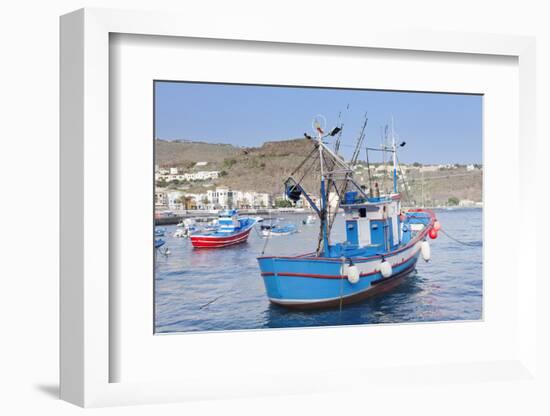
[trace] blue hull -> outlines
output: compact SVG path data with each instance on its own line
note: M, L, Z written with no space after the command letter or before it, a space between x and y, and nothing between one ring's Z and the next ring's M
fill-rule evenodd
M268 298L273 303L292 308L307 309L335 307L360 301L368 297L392 288L401 281L414 270L419 256L419 249L411 257L394 266L392 275L385 279L379 270L361 274L358 283L350 283L346 275L342 274L342 262L325 259L285 258L260 258L259 262ZM367 263L371 261L373 269L377 270L375 262L379 263L379 259L362 261L356 260L357 265L364 263L363 267L368 267ZM391 257L386 257L389 261Z

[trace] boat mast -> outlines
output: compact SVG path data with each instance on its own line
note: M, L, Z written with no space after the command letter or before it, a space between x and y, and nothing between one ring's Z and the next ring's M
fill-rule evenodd
M396 143L394 131L394 122L393 117L392 115L391 122L391 129L392 141L393 163L393 185L394 193L397 193L397 162Z
M324 133L320 125L320 123L316 122L317 141L319 150L320 169L321 181L320 187L321 207L320 223L323 242L324 255L327 256L329 251L329 246L327 228L327 203L328 197L326 193L325 184L326 179L324 169L324 157L323 153L324 147L322 140Z

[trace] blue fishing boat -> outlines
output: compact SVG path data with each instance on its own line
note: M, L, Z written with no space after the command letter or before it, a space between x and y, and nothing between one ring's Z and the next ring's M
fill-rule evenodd
M156 228L154 233L155 235L155 237L163 237L165 235L166 229L164 228Z
M271 223L273 224L262 224L260 228L263 236L265 237L278 236L284 236L296 233L298 231L296 225L291 223L283 224L277 224Z
M154 243L155 249L159 249L161 247L165 244L165 241L163 239L159 238L157 239L155 239Z
M240 218L236 210L228 210L220 213L217 227L213 230L194 233L190 237L193 247L198 248L220 248L242 243L246 242L252 228L257 221L251 217Z
M261 256L258 260L267 295L272 303L291 308L306 309L336 307L360 301L372 295L392 289L414 271L417 261L420 256L426 261L430 260L430 248L427 238L436 238L439 225L433 212L429 210L416 209L405 212L401 211L401 196L397 190L397 147L392 127L392 140L378 148L366 148L369 173L369 187L358 185L353 176L354 169L365 136L364 132L367 122L366 118L350 162L346 162L338 153L342 127L337 127L327 134L316 122L317 138L305 135L312 142L312 150L308 158L316 158L320 165L320 198L316 202L293 175L296 171L285 181L285 192L290 200L297 201L304 197L320 219L320 231L316 252L288 256ZM383 194L378 183L372 180L368 159L368 151L391 152L393 160L393 187ZM331 242L331 230L338 212L343 209L345 217L345 241ZM333 151L324 141L338 135ZM338 205L332 205L328 195L339 195Z

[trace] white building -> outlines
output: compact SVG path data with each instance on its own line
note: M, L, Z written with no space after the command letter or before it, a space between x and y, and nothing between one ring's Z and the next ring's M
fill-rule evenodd
M232 190L227 187L218 187L214 189L209 189L206 193L198 194L186 194L193 198L198 209L228 209L232 208L237 209L256 208L268 208L270 205L270 195L267 193L259 193L251 191L244 191Z
M180 210L184 208L181 199L184 195L185 194L181 191L176 190L172 191L167 191L166 193L166 197L167 205L170 210Z
M188 173L181 173L183 174L176 173L172 173L172 170L178 168L170 168L171 174L163 174L159 173L155 175L155 180L163 180L167 182L171 182L176 180L181 181L191 181L206 180L217 179L219 176L219 171L203 171Z
M435 172L439 170L439 165L424 165L426 166L422 166L420 169L421 172Z
M166 192L162 191L163 190L156 189L155 192L155 207L165 207L168 205L167 202L167 197Z
M219 176L219 171L198 171L200 172L190 173L186 173L185 175L188 181L202 180L217 179Z
M475 205L475 202L471 200L464 199L459 201L459 206L462 207L471 207Z
M177 167L171 167L170 170L170 175L177 175L179 172Z
M233 191L233 200L236 207L243 208L268 208L270 201L270 195L267 193L261 193L250 191Z

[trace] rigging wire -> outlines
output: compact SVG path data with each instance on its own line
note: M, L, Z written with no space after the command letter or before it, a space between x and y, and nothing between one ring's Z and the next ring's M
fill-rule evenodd
M397 156L396 154L396 156L397 164L399 168L402 183L403 183L406 195L407 203L410 204L411 200L408 188L408 184L405 178L405 176L402 170L401 165Z
M317 155L312 159L312 163L309 165L308 169L305 169L304 173L301 177L297 183L299 186L305 177L312 169L316 163L319 157L318 152ZM295 169L294 174L296 171Z
M316 144L314 147L307 156L292 172L290 176L293 176L296 172L302 168L302 167L317 150L318 148Z

